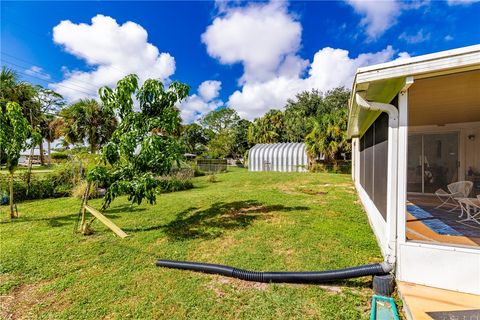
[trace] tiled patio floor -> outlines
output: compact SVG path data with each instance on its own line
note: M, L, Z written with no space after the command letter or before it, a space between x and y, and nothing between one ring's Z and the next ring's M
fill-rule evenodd
M408 240L414 240L437 243L442 243L465 246L480 246L480 224L470 221L463 221L459 216L461 212L460 209L449 212L450 207L436 209L435 207L439 204L438 200L433 196L429 195L408 195L407 212L407 236Z
M480 320L480 296L435 288L404 282L398 282L398 289L404 302L404 309L408 319L419 320Z

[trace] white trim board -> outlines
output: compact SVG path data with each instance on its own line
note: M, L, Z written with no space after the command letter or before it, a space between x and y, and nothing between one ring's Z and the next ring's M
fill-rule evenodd
M388 249L387 224L383 217L376 207L372 200L371 200L366 192L360 184L361 183L355 183L358 193L360 199L368 218L371 228L374 233L383 256L385 257Z
M399 245L399 253L401 257L401 262L399 265L397 278L402 281L410 282L428 286L451 290L474 294L480 294L480 250L476 249L457 248L447 247L440 245L431 245L407 242Z
M374 65L358 69L355 81L356 84L380 80L400 77L422 75L420 74L437 73L442 70L459 69L471 66L475 69L480 68L480 44L466 47L405 59Z

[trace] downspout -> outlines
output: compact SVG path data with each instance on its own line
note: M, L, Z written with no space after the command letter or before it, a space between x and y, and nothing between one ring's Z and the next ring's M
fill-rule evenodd
M385 261L393 266L396 264L397 236L397 195L398 153L398 139L399 113L397 108L393 105L385 103L369 101L366 100L357 92L355 98L358 106L364 110L373 111L379 111L387 113L389 118L388 141L388 159L387 192L387 209L388 243L386 253Z

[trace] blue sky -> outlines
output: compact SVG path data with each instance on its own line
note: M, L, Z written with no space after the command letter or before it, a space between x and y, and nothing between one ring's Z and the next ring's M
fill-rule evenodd
M400 2L396 1L362 1L244 2L120 2L91 1L87 2L1 2L1 64L17 70L24 79L50 87L60 92L70 101L95 95L100 85L113 85L122 75L133 72L139 74L142 80L152 77L165 81L178 80L191 85L191 96L179 106L186 122L194 121L211 110L225 106L235 108L241 116L252 119L272 108L282 108L286 100L301 91L315 88L325 91L339 85L350 86L356 69L362 66L480 43L480 2L464 0Z

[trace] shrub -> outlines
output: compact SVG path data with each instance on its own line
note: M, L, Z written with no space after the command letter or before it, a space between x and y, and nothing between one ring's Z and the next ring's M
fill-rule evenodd
M159 178L160 182L160 191L164 193L179 191L185 190L193 188L193 184L191 180L195 175L195 170L188 166L181 166L183 167L173 169L169 176Z
M35 176L33 173L30 180L30 186L28 189L27 178L27 173L20 173L16 177L14 183L14 197L16 202L39 199L50 198L73 196L78 198L82 197L85 191L86 185L84 178L85 167L81 166L79 162L68 162L56 167L55 171L46 175L42 178ZM169 176L159 178L160 184L159 191L165 193L185 190L193 188L193 184L191 180L195 175L195 170L188 166L182 166L174 169ZM4 193L8 195L8 175L0 174L0 199ZM90 192L90 198L94 198L100 195L97 188L99 186L92 186ZM93 157L88 160L86 166L93 161ZM103 185L99 187L107 187Z
M207 181L211 183L213 183L217 182L217 179L215 174L212 174L208 176Z
M19 201L38 199L56 197L55 187L51 180L43 179L39 179L32 176L30 184L30 187L28 188L27 182L19 179L14 180L14 198L16 202L21 202ZM6 190L8 190L8 180L5 179L0 182L0 188L2 194Z
M166 179L161 179L160 182L160 189L162 193L166 193L185 190L192 189L193 187L193 183L189 180L187 180L183 181L178 179L172 178L168 178Z
M71 195L74 197L81 199L85 193L87 185L87 183L86 181L82 181L75 186L74 186L71 192ZM98 191L95 185L92 185L90 188L89 194L89 198L93 198L97 197Z
M43 177L39 177L34 174L31 175L30 180L30 186L27 182L28 174L26 171L18 174L14 181L14 198L16 202L39 199L70 196L72 188L74 185L74 176L80 174L78 170L72 170L72 165L64 165L59 167L53 172L48 174ZM0 175L0 193L7 192L9 187L7 175Z
M320 163L316 163L310 166L309 169L310 172L314 172L339 173L346 174L351 173L351 161L344 161L340 162L335 166L331 164Z
M53 160L58 161L67 160L68 158L68 153L64 152L55 152L51 154L52 161Z

